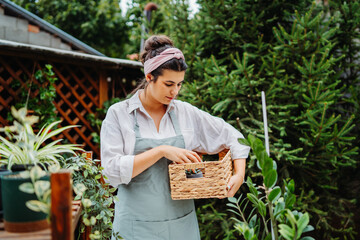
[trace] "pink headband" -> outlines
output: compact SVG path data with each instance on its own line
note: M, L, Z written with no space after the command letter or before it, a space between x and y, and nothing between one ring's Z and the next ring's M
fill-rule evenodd
M179 59L181 59L185 60L183 53L179 49L175 48L169 48L165 50L158 55L152 58L145 61L144 66L144 70L145 76L149 73L150 73L156 69L165 62L174 58Z

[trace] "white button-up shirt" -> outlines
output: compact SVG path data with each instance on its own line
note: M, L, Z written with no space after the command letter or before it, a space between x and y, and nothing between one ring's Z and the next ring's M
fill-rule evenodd
M137 110L137 116L141 137L159 139L175 136L175 131L168 111L173 111L177 117L184 140L186 149L210 154L214 154L219 152L226 148L230 149L232 154L232 159L247 158L250 150L248 146L239 144L237 138L244 138L240 132L220 118L211 115L195 107L188 103L178 100L173 100L168 106L165 114L161 120L158 132L153 120L143 107L139 97L140 90L129 99L123 101L115 104L110 107L102 124L100 136L101 138L101 161L104 168L103 172L107 177L110 184L116 187L120 184L127 184L131 181L133 169L134 159L135 134L134 129L134 110Z

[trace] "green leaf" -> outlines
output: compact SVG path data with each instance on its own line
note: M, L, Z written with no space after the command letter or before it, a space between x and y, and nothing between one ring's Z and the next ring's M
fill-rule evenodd
M295 195L291 194L290 194L286 197L285 202L285 206L290 209L292 209L293 204L295 203L296 199Z
M34 185L35 192L37 196L43 196L45 192L49 189L50 189L50 182L48 181L39 180L35 182Z
M87 188L86 187L83 183L77 183L73 188L75 193L78 195L82 195Z
M92 206L92 201L89 199L82 199L82 203L85 208L87 208Z
M84 217L83 218L82 220L83 222L86 226L90 226L91 224L89 219Z
M238 137L238 142L243 145L250 146L250 144L248 140L247 139L239 138Z
M248 186L251 193L257 198L258 196L258 192L256 188L255 188L253 183L252 182L251 178L248 176L247 179L246 184L247 182L247 186Z
M30 209L37 212L41 212L49 214L50 210L50 206L49 206L46 204L37 200L31 200L26 202L26 206Z
M23 171L19 173L21 178L27 179L30 178L30 172L28 171Z
M286 216L288 221L289 221L293 228L295 228L296 222L296 220L294 215L288 208L287 211Z
M309 232L314 230L314 227L310 225L307 225L303 231L303 233Z
M272 236L270 232L265 238L265 240L272 240Z
M32 180L33 181L34 181L41 178L42 177L46 175L46 172L41 169L38 165L35 165L30 171L30 176Z
M250 193L249 194L248 192L247 197L257 208L259 200L254 195Z
M272 169L267 172L267 173L264 177L264 183L267 188L271 188L276 184L277 180L277 172L273 169Z
M301 236L302 233L306 226L308 225L309 221L309 217L308 213L306 213L302 215L298 220L296 224L297 226L298 231L298 235Z
M262 167L261 167L263 175L265 175L269 170L274 169L273 167L273 163L274 161L269 157L268 156L266 152L264 151L262 152L265 154L264 159L265 159Z
M288 225L284 224L279 224L279 232L283 238L284 237L287 240L293 240L295 233L294 229L290 228Z
M260 200L259 201L259 206L258 204L259 213L264 217L266 217L266 207L264 203Z
M281 195L281 190L279 186L276 186L276 187L272 189L268 197L269 201L272 202L277 200Z
M288 190L292 193L294 193L295 189L295 183L293 179L291 179L287 185Z
M48 168L49 172L54 173L58 172L60 169L60 165L58 164L51 164Z
M276 218L277 219L279 218L284 211L285 207L285 203L283 202L278 202L275 207L274 211L274 215Z
M229 202L237 204L237 199L234 197L228 197L228 200Z
M90 224L93 225L95 225L96 221L97 221L96 218L97 217L91 216L90 220Z
M24 183L22 183L19 187L20 190L26 193L33 194L35 193L34 187L33 187L32 183L28 182Z
M257 223L257 215L256 214L250 219L249 223L249 227L251 228L255 228Z
M303 237L299 240L315 240L315 239L309 236L305 236L307 237Z

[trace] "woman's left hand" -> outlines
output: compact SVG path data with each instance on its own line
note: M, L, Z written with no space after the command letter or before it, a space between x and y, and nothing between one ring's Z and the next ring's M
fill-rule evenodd
M227 197L233 197L238 190L242 184L244 180L244 179L243 175L239 174L234 174L230 179L228 183L228 192Z
M227 196L229 197L233 197L238 190L242 184L244 180L245 173L245 169L246 159L242 158L238 159L235 159L233 160L234 172L233 176L230 179L228 183L228 192Z

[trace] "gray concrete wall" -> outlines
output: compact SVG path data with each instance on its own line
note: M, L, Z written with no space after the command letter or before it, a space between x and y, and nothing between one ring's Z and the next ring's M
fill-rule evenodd
M52 35L45 31L39 30L41 31L37 33L33 32L29 32L28 27L29 23L27 20L11 16L5 15L4 10L1 6L0 9L0 39L29 44L49 47L66 50L72 50L70 45L66 43L62 42L60 38Z

